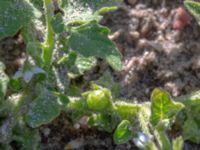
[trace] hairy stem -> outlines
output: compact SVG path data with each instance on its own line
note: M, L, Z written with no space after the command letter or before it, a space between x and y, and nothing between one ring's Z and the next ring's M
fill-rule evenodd
M52 61L52 57L54 46L54 32L51 25L51 22L53 18L54 13L53 10L53 4L52 0L44 0L45 14L46 21L47 31L46 39L44 43L43 54L44 66L47 70L51 65Z
M172 146L169 140L169 138L168 138L166 133L165 132L165 131L160 130L156 130L156 137L157 137L159 142L160 142L162 150L172 150Z

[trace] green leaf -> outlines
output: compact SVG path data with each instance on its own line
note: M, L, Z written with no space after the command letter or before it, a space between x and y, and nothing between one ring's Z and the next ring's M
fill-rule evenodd
M112 7L104 7L96 11L95 14L97 15L100 14L98 15L106 13L110 11L114 11L118 9L119 8L114 6Z
M94 57L84 57L80 55L76 58L74 65L71 65L69 69L69 73L68 74L70 78L75 78L79 76L84 74L87 71L91 70L96 64L96 58Z
M41 0L30 0L31 3L37 8L42 11L43 7L43 1Z
M132 120L136 115L137 117L139 110L140 112L141 106L141 105L131 103L127 103L122 101L118 101L114 103L114 110L121 118L122 119Z
M168 119L170 123L174 118L177 113L184 107L182 103L172 101L172 100L168 92L165 91L160 89L156 89L152 92L151 99L151 122L154 127L160 124L160 123L164 125Z
M183 126L183 136L185 140L189 140L195 143L200 144L200 135L199 137L200 133L200 126L198 126L196 122L194 120L191 115L188 115L188 117Z
M195 104L200 104L200 91L197 91L193 92L189 94L181 96L177 98L176 99L176 100L185 104L186 106L194 104L197 105Z
M68 93L67 92L68 96L75 97L80 97L81 95L82 90L81 90L80 86L76 85L70 84L67 89Z
M173 150L183 150L183 146L184 142L182 137L180 136L181 137L177 137L177 138L173 140Z
M12 90L16 91L20 91L18 90L22 89L23 85L20 79L11 79L9 83L9 86Z
M32 106L29 111L27 115L26 116L26 120L29 125L34 128L38 127L44 124L46 124L50 122L58 116L60 112L60 105L58 100L55 96L45 89L44 90L34 101L33 100Z
M20 28L30 23L32 19L39 18L41 15L39 11L28 1L30 0L1 0L0 3L0 38L2 38L8 36L12 36L16 34Z
M131 125L131 123L127 120L122 120L122 121L117 127L114 133L114 142L117 144L123 144L128 142L133 136L131 129L130 131Z
M75 65L78 69L80 74L82 74L86 71L88 71L92 69L96 64L96 59L93 57L88 57L78 56L75 62Z
M53 92L53 94L59 98L59 100L60 104L64 106L65 108L66 104L67 106L70 100L69 99L65 94L57 92Z
M96 64L96 58L94 57L85 57L81 55L77 55L75 51L73 51L69 52L66 56L66 54L59 60L58 60L57 64L59 65L63 65L67 67L68 69L68 76L73 79L74 78L76 78L82 75L87 71L91 70Z
M83 25L79 27L72 31L70 36L69 39L69 46L74 50L78 52L82 55L86 57L94 56L107 60L108 63L116 70L121 70L122 66L121 57L121 55L119 51L113 42L108 39L109 29L100 25L99 25L95 22L90 22L90 23Z
M187 1L184 1L184 4L186 7L190 12L196 19L199 25L200 25L200 3L198 2L193 1L189 0L185 0Z
M178 97L176 100L183 103L185 105L187 113L188 111L192 114L191 115L194 119L196 123L200 125L200 120L199 116L200 110L200 91L196 91L191 93L190 94Z
M73 122L75 122L79 121L82 117L86 115L90 115L92 113L88 113L88 111L86 110L88 110L86 102L83 98L77 97L69 97L70 101L67 106L67 107L66 111L69 112L70 118L71 118Z
M86 110L87 106L86 108L86 102L84 101L85 100L78 97L77 98L75 97L71 97L70 100L69 104L68 102L68 107L69 109L82 110Z
M5 71L5 67L3 63L1 61L0 63L0 100L2 100L6 94L7 90L7 86L9 81L9 77L5 74L4 69Z
M63 4L66 6L61 5L64 7L65 15L65 20L67 20L67 22L79 21L88 22L86 21L96 20L100 20L101 18L98 13L94 13L98 10L104 7L107 7L107 11L104 10L104 12L105 12L109 11L109 6L110 7L112 8L110 10L113 10L112 6L118 6L122 0L91 0L68 0L68 3ZM103 12L102 10L101 12Z
M13 150L12 146L8 144L1 144L0 146L0 150Z
M93 114L89 119L88 124L92 126L96 126L99 130L105 131L111 133L113 128L112 127L113 123L114 124L112 121L112 116L108 114Z
M60 64L64 64L70 69L73 65L74 67L75 62L77 58L77 56L76 52L72 51L70 52L67 54L66 54L58 60L57 64L60 65Z
M60 13L56 14L56 17L55 15L51 22L52 27L55 33L60 33L64 31L64 25L62 15L63 14Z
M34 150L39 150L40 148L41 138L38 130L36 129L31 129L24 126L20 126L22 127L16 128L14 129L13 138L17 143L18 144L20 145L20 150L29 150L27 149Z
M96 81L94 82L97 83L99 85L100 85L106 88L110 89L113 96L116 97L119 95L121 87L119 83L115 82L113 79L113 77L110 72L106 71L108 72L106 72Z
M42 59L41 54L42 50L41 52L42 46L43 45L39 42L28 42L27 47L27 53L33 57L37 64L37 65L41 66L42 64Z

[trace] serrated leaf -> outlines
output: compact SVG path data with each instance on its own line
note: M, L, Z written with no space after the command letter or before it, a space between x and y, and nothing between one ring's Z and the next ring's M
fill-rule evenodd
M9 77L5 74L4 69L5 71L5 67L3 63L1 61L0 64L0 100L2 100L6 94L8 82L9 82Z
M26 116L26 120L29 125L34 128L41 126L41 125L46 124L50 122L59 115L60 111L60 105L58 99L48 91L46 89L33 101L32 106L29 111L27 115Z
M65 15L65 20L67 20L69 22L80 21L87 22L93 20L99 20L101 17L97 13L95 14L96 11L104 7L107 7L107 9L106 11L110 11L108 7L118 6L122 0L87 0L68 0L68 4L67 2L64 7ZM114 10L112 9L110 9L110 10ZM105 10L103 11L105 12Z
M187 0L183 2L185 3L184 4L186 7L190 12L196 19L199 25L200 25L200 2L190 1L192 0Z
M0 38L2 38L8 36L12 36L16 34L20 28L30 23L32 19L39 18L41 14L37 10L29 1L30 0L3 0L1 1L0 2Z
M95 56L104 59L116 70L121 70L122 66L121 57L121 55L119 51L113 42L108 39L109 29L100 25L99 25L95 22L90 22L90 23L83 25L73 30L69 38L69 46L74 50L78 52L82 55L86 57Z
M169 93L163 90L159 89L155 89L152 93L151 98L151 122L153 126L156 126L160 124L166 125L167 120L169 120L169 122L171 122L173 118L174 120L175 115L184 107L182 103L176 102L173 101L170 96Z
M114 142L117 144L122 144L126 143L131 139L133 135L131 129L130 131L131 123L127 120L122 120L122 121L117 127L114 133Z

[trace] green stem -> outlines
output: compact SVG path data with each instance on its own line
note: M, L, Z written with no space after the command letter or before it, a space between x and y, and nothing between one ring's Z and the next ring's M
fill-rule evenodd
M155 131L157 136L155 136L159 139L157 140L160 141L161 146L162 150L172 150L172 146L169 139L166 134L165 131L159 130L157 130Z
M51 22L53 18L54 13L53 10L53 4L52 0L44 0L45 14L46 19L47 33L46 39L44 43L43 54L44 66L47 70L51 65L52 57L54 46L54 32L51 25Z

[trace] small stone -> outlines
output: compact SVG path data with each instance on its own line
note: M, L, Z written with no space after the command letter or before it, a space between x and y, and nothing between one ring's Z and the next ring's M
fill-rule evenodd
M122 32L121 30L114 32L113 34L109 35L109 39L111 40L115 40L119 38Z
M144 24L141 29L141 33L142 35L146 35L150 32L153 27L153 24L151 19L150 19L146 20L146 22Z
M48 137L49 133L50 135L51 130L49 128L45 128L42 130L45 137Z
M86 129L90 126L88 125L89 117L88 116L83 116L79 121L80 127L84 129Z
M139 48L145 48L149 46L148 40L144 38L143 38L139 40L138 45Z
M158 51L162 51L163 49L162 44L157 41L148 41L148 44L153 48Z
M74 127L77 131L80 127L80 124L79 123L75 123L77 124L74 124Z
M131 37L133 40L134 41L139 39L140 37L140 33L138 31L134 31L129 33Z
M162 23L161 24L159 27L159 29L163 31L166 30L166 29L169 25L170 24L166 21Z

